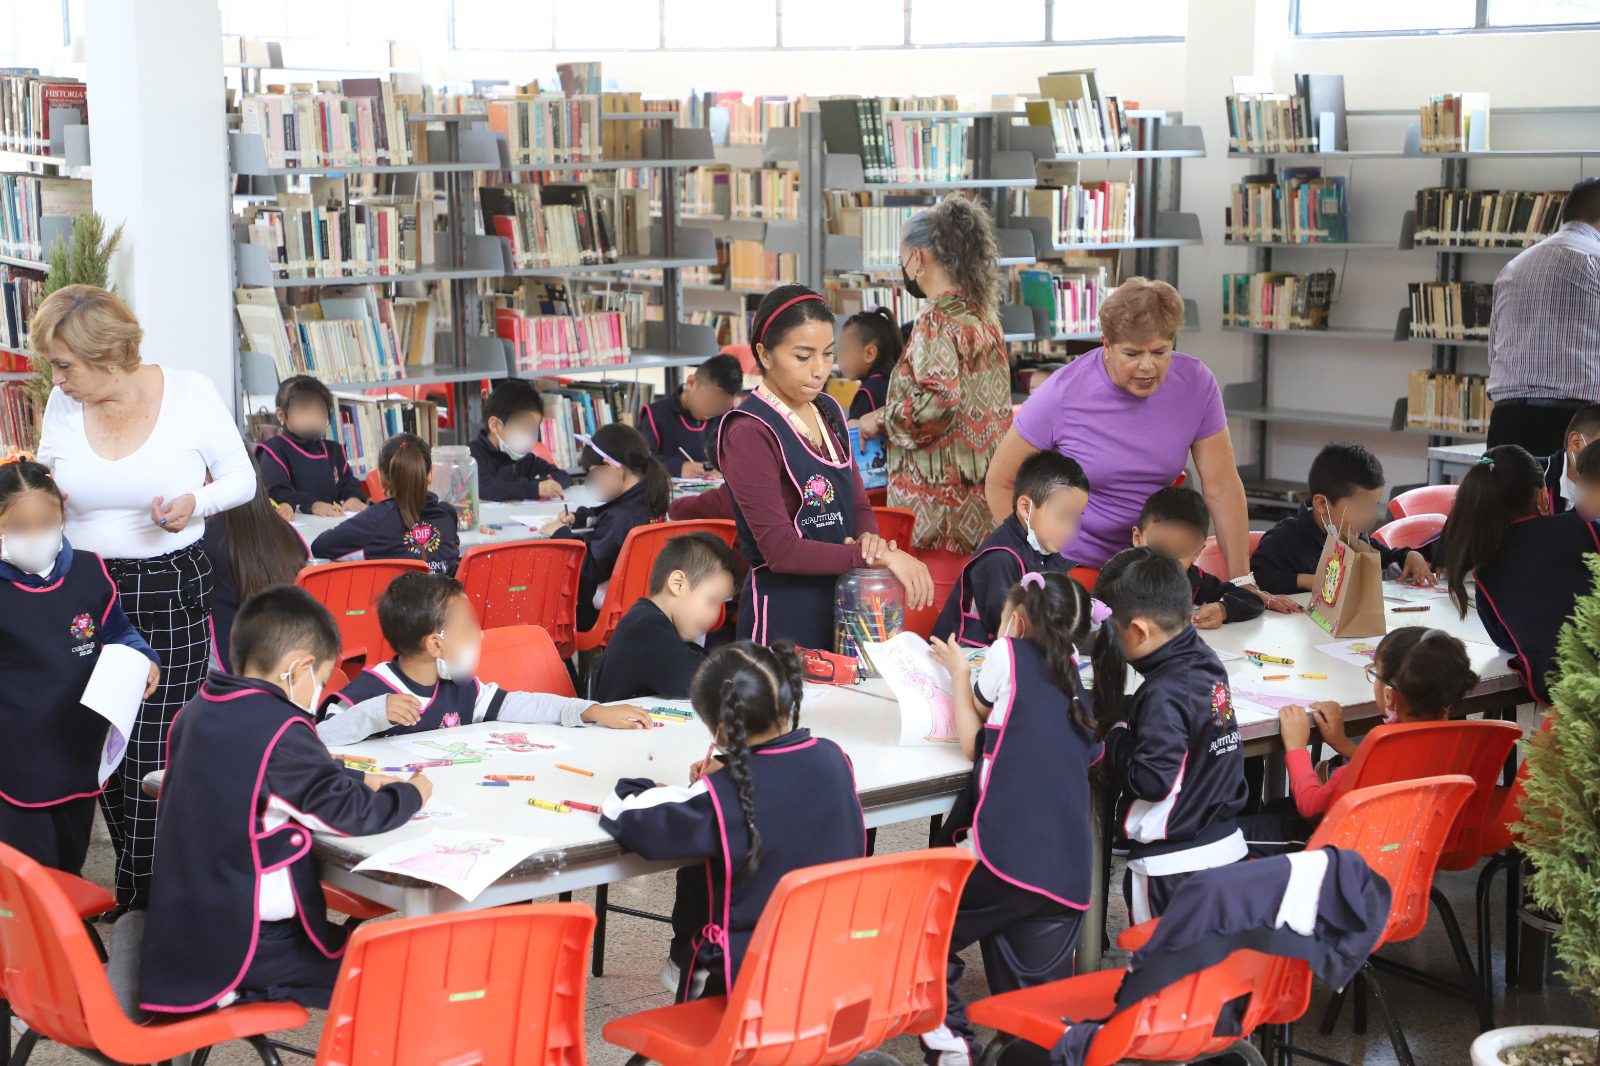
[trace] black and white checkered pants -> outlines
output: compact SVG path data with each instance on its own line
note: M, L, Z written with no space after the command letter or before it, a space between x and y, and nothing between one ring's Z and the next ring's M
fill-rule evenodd
M117 856L115 893L120 906L135 908L145 907L153 861L157 803L141 790L143 775L165 766L168 731L175 714L197 693L210 663L210 616L213 583L211 563L199 542L189 547L151 559L105 559L107 569L117 587L121 605L136 630L148 641L161 662L160 685L140 709L123 763L107 782L100 803Z

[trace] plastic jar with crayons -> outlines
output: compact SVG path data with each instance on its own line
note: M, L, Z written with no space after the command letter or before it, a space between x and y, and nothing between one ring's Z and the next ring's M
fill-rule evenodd
M462 446L440 446L433 449L433 465L430 481L430 489L440 500L453 506L457 512L459 530L464 531L478 529L480 508L478 469L468 447Z
M867 657L861 653L861 643L881 643L899 634L905 624L905 589L887 568L863 568L851 569L836 582L835 607L835 651L840 654L856 657L863 676L876 676Z

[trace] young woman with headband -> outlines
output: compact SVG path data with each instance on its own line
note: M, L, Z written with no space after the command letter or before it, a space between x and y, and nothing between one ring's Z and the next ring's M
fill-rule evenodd
M801 285L783 285L769 293L759 305L751 324L752 347L764 379L747 401L724 417L717 449L732 500L742 553L753 566L740 597L739 636L766 643L785 638L809 648L831 648L833 639L833 594L837 576L861 564L887 566L906 588L908 608L917 609L932 602L933 584L925 566L901 547L882 541L852 457L843 409L823 391L834 364L835 330L833 314L820 295Z

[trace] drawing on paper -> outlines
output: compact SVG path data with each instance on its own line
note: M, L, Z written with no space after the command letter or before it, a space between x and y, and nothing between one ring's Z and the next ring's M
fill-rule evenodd
M492 746L499 747L515 753L522 753L544 751L554 751L559 748L556 744L531 740L524 732L503 733L497 732L491 734L487 743Z
M883 643L867 643L863 646L874 667L889 685L899 704L901 715L900 744L905 745L924 743L953 743L958 740L950 674L934 659L928 643L915 633L905 631Z
M393 863L394 868L428 880L443 881L468 879L481 856L489 854L505 846L506 842L503 838L487 837L483 838L433 843L428 849Z
M1379 642L1377 638L1357 638L1316 645L1317 650L1349 665L1363 670L1374 662Z
M548 844L548 840L432 828L420 835L389 846L356 865L355 871L384 870L441 885L467 900L472 900L524 858Z
M456 765L479 763L490 757L493 753L472 747L464 742L453 742L425 740L413 742L414 748L431 759L447 760Z

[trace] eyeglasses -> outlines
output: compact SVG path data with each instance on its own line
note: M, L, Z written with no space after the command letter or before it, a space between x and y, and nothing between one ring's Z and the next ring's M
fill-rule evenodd
M1387 685L1389 683L1379 674L1376 666L1370 664L1365 667L1364 674L1369 682L1380 682Z

